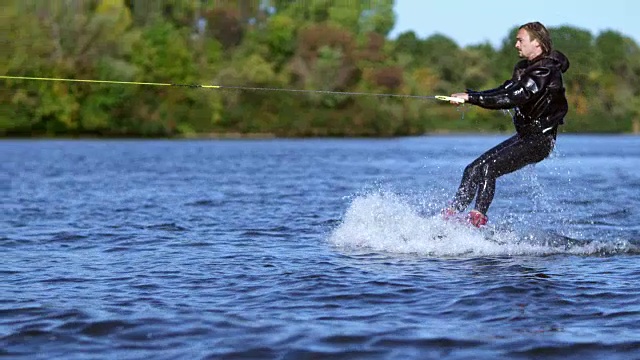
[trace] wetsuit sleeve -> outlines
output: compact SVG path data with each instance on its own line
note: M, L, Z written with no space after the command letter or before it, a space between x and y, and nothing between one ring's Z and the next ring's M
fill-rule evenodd
M501 85L495 88L487 90L478 91L470 89L466 89L466 93L471 94L489 95L490 94L505 90L506 88L510 86L512 82L511 80L507 80Z
M469 93L469 100L466 102L488 109L509 109L526 103L542 92L547 85L550 78L550 69L546 67L537 67L531 69L521 76L518 81L509 80L507 85L500 89L496 89L485 92L473 92Z
M501 85L495 88L487 90L479 91L468 89L465 91L469 94L473 93L476 94L486 96L501 92L513 86L519 77L519 73L525 70L528 66L528 60L523 60L515 64L512 75L512 78L506 81Z

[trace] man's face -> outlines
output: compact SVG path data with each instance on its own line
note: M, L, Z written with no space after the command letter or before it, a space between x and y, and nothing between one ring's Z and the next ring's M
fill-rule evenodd
M525 58L531 60L538 56L541 52L540 45L536 39L532 41L528 32L524 29L520 29L517 34L515 46L518 51L519 58Z

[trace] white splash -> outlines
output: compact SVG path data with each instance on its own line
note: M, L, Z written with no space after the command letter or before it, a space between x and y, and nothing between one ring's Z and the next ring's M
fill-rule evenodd
M585 244L568 249L563 245L551 244L547 241L531 241L511 230L499 230L490 227L480 230L473 227L463 221L444 220L440 215L422 216L420 211L397 195L380 193L375 193L357 197L352 202L339 225L330 235L329 242L344 249L368 249L381 252L403 254L414 254L438 257L519 255L542 255L562 253L587 254L597 253L603 249L600 245L594 248L594 244Z

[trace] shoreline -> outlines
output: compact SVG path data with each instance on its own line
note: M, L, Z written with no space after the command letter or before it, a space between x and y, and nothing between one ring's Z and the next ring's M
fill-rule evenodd
M49 136L45 135L29 136L0 136L0 141L5 140L256 140L279 139L389 139L419 137L442 136L483 136L506 135L514 133L512 132L499 132L479 131L475 132L465 131L434 131L421 134L386 136L306 136L281 136L271 133L248 133L246 134L233 132L231 133L208 133L187 135L165 136L108 136L86 135L57 135ZM615 133L613 132L561 132L558 136L640 136L640 133L628 132Z

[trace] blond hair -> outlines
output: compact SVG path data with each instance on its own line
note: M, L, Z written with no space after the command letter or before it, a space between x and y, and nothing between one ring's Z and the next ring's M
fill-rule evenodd
M519 30L522 29L526 30L530 37L532 41L537 40L542 48L543 55L548 55L553 49L553 45L551 37L549 32L543 24L539 22L529 22L519 27Z

